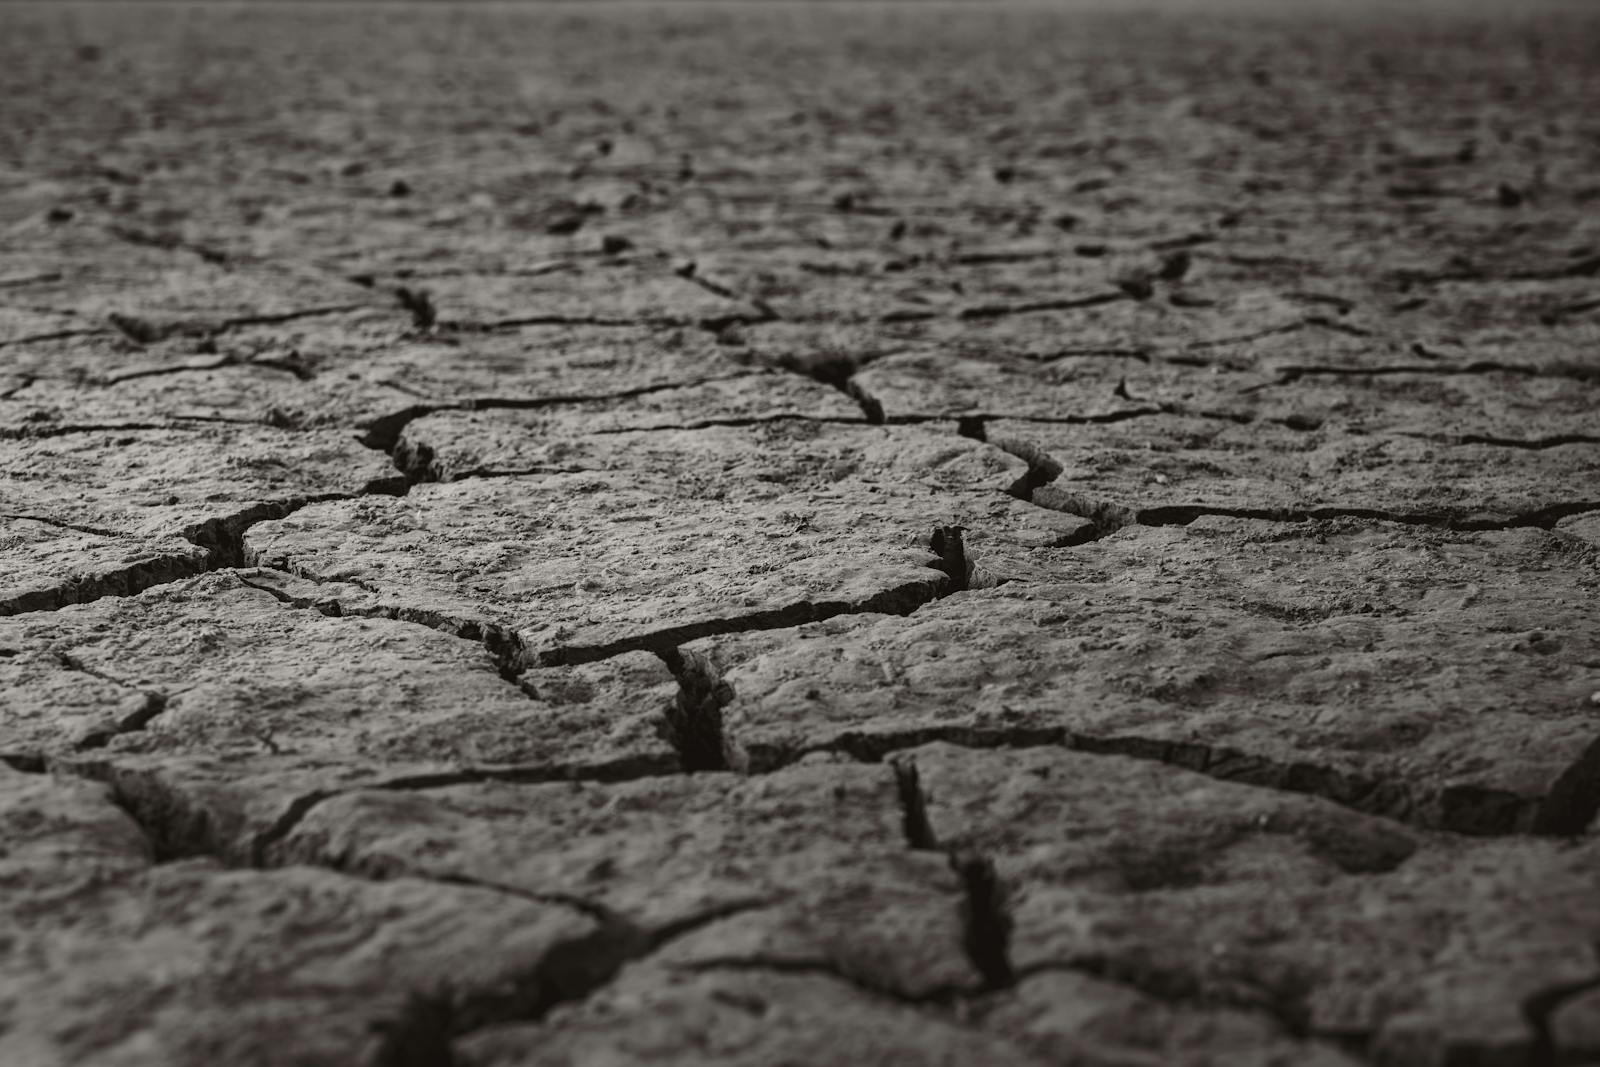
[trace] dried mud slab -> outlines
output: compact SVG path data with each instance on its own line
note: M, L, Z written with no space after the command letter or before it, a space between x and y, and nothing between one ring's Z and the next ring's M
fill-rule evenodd
M1120 1067L1125 1064L1178 1064L1188 1067L1308 1065L1312 1067L1350 1067L1367 1061L1341 1048L1337 1041L1304 1034L1263 1011L1185 996L1157 982L1135 984L1119 973L1115 978L1095 977L1102 969L1088 964L1080 969L1042 967L1018 980L1015 989L996 996L984 1006L983 1027L1047 1063L1079 1063L1102 1067Z
M604 937L595 921L574 910L476 889L404 879L376 884L318 870L225 871L203 861L151 867L137 828L98 787L21 775L0 767L0 839L8 888L16 895L0 952L0 1053L8 1062L47 1065L92 1061L158 1065L206 1064L221 1056L266 1064L366 1062L383 1053L385 1027L404 1017L411 997L510 999L533 1005L555 999L584 969L574 958L601 949ZM303 1025L307 1011L319 1016L316 1026Z
M208 568L210 551L176 536L151 538L128 533L75 527L46 519L9 515L0 517L0 543L8 562L7 574L0 581L0 615L49 610L63 605L129 592L198 573Z
M137 825L111 802L104 787L88 782L23 773L0 765L0 871L7 888L7 954L20 925L39 918L68 919L75 897L93 893L99 884L143 874L151 862L151 848ZM25 1006L19 1003L25 987L8 984L0 990L0 1010L10 1017Z
M998 490L1022 474L1021 464L997 450L957 437L890 435L883 430L784 423L763 427L611 434L547 441L520 431L527 423L509 414L504 419L444 420L442 436L408 435L409 448L428 451L442 470L554 471L419 486L404 499L313 506L284 521L254 526L247 535L247 556L259 564L350 587L339 599L364 611L402 612L514 632L526 651L524 662L581 662L632 649L663 648L710 632L789 624L852 610L906 611L951 587L955 539L943 556L931 535L971 514L1015 507ZM706 542L707 515L716 516L713 541Z
M585 448L572 440L594 434L693 429L793 421L859 423L866 421L858 404L837 390L803 378L773 372L751 372L668 388L644 390L629 396L534 405L527 410L441 411L408 423L397 441L396 461L414 475L430 481L453 481L468 477L562 470L570 465L594 470L597 461L583 459Z
M199 429L160 429L120 433L85 432L0 442L1 503L10 524L26 518L96 539L96 555L121 559L85 568L83 558L67 558L34 528L17 533L28 547L21 586L0 604L0 614L45 609L138 589L203 569L200 558L212 564L234 561L236 535L252 521L289 512L313 499L403 491L406 482L385 457L336 432L296 434L268 428L218 427Z
M932 353L909 353L876 360L855 375L851 384L880 405L887 420L960 419L1078 424L1115 423L1161 414L1199 416L1242 424L1268 421L1298 432L1359 435L1389 433L1442 442L1536 448L1569 443L1600 443L1600 385L1557 376L1526 375L1504 370L1454 371L1448 365L1424 361L1383 373L1306 375L1288 381L1272 376L1109 356L1070 356L1042 365L1011 357L965 358ZM1123 430L1137 433L1143 426L1137 423Z
M298 314L265 315L167 328L124 315L102 328L71 331L0 346L0 373L34 384L87 389L237 366L278 369L288 374L309 374L330 357L353 357L391 345L410 325L410 317L396 306L309 308Z
M195 363L191 369L166 369L100 386L38 380L0 403L0 438L38 438L97 431L172 429L202 430L214 423L267 426L284 430L365 430L417 405L417 397L400 388L351 376L330 375L313 380L301 379L287 366L213 359Z
M1052 1061L1032 1058L1007 1040L960 1026L927 1009L866 993L837 978L798 971L722 968L677 970L642 964L579 1006L554 1012L545 1024L492 1027L459 1041L455 1047L462 1062L480 1067L589 1064L599 1060L620 1065L699 1064L751 1067L779 1062L797 1067L824 1067L845 1062L892 1063L909 1067L951 1067L974 1063L1004 1063L1030 1067Z
M68 337L121 338L140 346L179 336L204 337L253 323L281 321L352 311L376 303L372 294L350 285L330 295L326 279L294 279L280 272L241 273L186 254L165 252L143 257L112 238L90 248L52 241L48 263L61 280L29 291L29 309L0 308L0 357L9 362L11 348Z
M1030 494L1033 503L1093 519L1105 530L1129 524L1158 525L1187 522L1203 514L1228 514L1285 520L1350 515L1469 528L1552 524L1561 518L1600 506L1600 495L1590 491L1600 477L1600 443L1582 441L1535 448L1503 447L1466 438L1438 441L1391 433L1357 434L1295 430L1284 424L1239 425L1230 420L1177 415L1154 415L1108 427L995 420L985 427L990 440L1043 458L1045 476L1061 472Z
M410 791L348 791L318 803L265 854L272 863L312 862L378 877L412 876L486 884L550 899L578 898L642 930L679 966L732 965L828 971L893 996L924 1000L978 988L983 982L963 946L960 881L941 857L912 854L905 847L897 782L888 768L819 763L751 779L729 774L653 777L625 783L475 784Z
M1355 808L1470 833L1581 832L1600 806L1600 735L1589 698L1596 686L1594 641L1585 620L1597 575L1592 554L1559 536L1531 530L1468 535L1381 524L1283 526L1208 518L1184 530L1127 531L1101 541L1055 580L956 594L902 618L841 617L792 631L718 637L689 645L720 676L720 719L729 761L756 771L813 749L832 748L872 755L929 737L983 744L1053 741L1177 762L1222 777L1328 796Z
M0 622L5 672L15 675L3 692L5 732L18 749L51 754L97 748L109 759L132 754L203 754L221 759L294 754L372 764L572 764L628 758L672 762L672 753L651 726L678 691L662 662L639 653L583 668L549 669L508 683L484 645L389 619L333 618L314 609L317 590L282 574L216 573L147 592ZM280 599L298 594L313 602L299 608ZM61 698L73 691L97 693L98 700Z
M902 772L914 774L930 840L953 849L982 849L1006 887L1011 959L1019 974L1081 973L1147 991L1163 990L1169 1002L1230 1005L1258 1012L1309 1035L1365 1049L1372 1062L1394 1064L1533 1056L1539 1040L1524 1006L1557 987L1592 980L1600 971L1591 948L1600 929L1600 856L1593 847L1527 840L1467 843L1458 839L1420 840L1318 801L1217 782L1171 767L1053 749L978 753L938 744L900 756ZM1563 1061L1579 1062L1597 1049L1577 1040L1556 1048ZM1022 1001L1003 1015L1030 1017L1026 981Z
M1108 280L1101 293L1074 307L1071 301L978 305L953 318L936 318L902 327L934 350L968 358L1017 358L1040 364L1081 357L1108 356L1271 375L1285 364L1332 364L1380 368L1407 358L1405 343L1349 321L1323 304L1286 288L1280 278L1270 284L1216 285L1192 306L1181 306L1179 290L1163 286L1156 300L1129 300ZM1180 252L1143 252L1143 264L1156 271ZM1201 265L1205 250L1194 250L1190 259ZM1203 275L1207 268L1197 265L1189 268Z
M393 316L373 322L371 315L240 329L218 339L180 341L130 353L40 351L38 360L19 362L19 384L0 400L0 437L41 437L90 428L185 426L209 422L260 423L282 429L343 428L360 432L366 444L387 450L399 429L419 415L440 408L586 406L594 415L615 404L650 405L642 424L807 414L819 417L860 418L858 406L818 384L757 372L727 357L707 335L669 329L533 326L507 333L464 333L447 330L405 331ZM620 414L608 420L610 426L629 425ZM742 383L707 393L728 380Z

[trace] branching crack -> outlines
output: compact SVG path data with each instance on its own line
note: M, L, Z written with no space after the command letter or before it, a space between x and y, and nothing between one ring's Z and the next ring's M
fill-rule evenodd
M245 584L264 592L293 607L312 609L331 617L355 617L384 619L421 626L481 645L488 652L502 678L514 683L533 659L521 636L512 629L486 620L463 617L419 607L394 607L385 604L353 606L334 596L314 599L301 597L270 584L251 581L248 572L240 571L237 576ZM271 565L246 549L243 563L267 571L274 571L322 585L315 576ZM377 589L347 577L340 584L353 585L374 596L380 595Z

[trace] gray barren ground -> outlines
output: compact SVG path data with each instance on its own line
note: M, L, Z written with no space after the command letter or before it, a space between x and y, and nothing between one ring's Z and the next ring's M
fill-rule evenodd
M922 1064L1554 1067L1600 1061L1600 15L1581 3L1109 3L1042 5L0 4L0 1052L6 1067Z

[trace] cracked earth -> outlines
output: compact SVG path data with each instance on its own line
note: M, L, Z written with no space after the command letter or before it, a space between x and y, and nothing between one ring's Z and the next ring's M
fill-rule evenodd
M1241 4L1229 6L480 6L9 4L0 9L0 692L0 1062L18 1067L682 1065L1558 1065L1600 1063L1600 835L1600 12L1579 6Z

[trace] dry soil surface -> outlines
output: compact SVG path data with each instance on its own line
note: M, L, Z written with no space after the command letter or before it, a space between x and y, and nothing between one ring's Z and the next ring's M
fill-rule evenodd
M1547 1067L1600 1063L1600 12L1577 4L1111 4L1034 5L0 4L0 1061L11 1067L327 1067L908 1065Z

